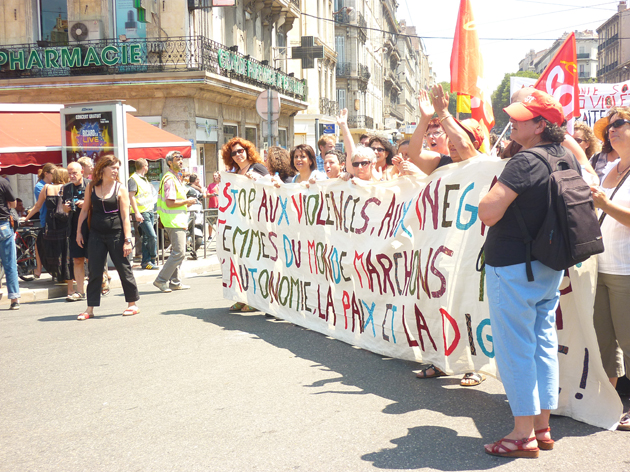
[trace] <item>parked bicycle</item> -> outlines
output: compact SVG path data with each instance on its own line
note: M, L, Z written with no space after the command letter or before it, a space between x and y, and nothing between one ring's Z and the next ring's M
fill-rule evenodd
M39 229L27 228L20 228L15 232L16 256L17 268L19 278L25 281L30 281L34 279L34 272L37 265L35 252L37 236ZM0 264L0 280L4 275L4 267Z

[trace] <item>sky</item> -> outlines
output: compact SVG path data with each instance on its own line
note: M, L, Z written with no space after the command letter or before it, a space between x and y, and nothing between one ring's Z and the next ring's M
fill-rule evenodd
M484 61L484 76L490 90L494 91L503 79L505 74L518 71L518 63L531 48L537 51L550 47L555 39L559 38L564 32L594 30L616 13L619 1L589 0L471 0L474 18L477 23L481 51ZM398 0L399 4L397 14L399 20L404 19L411 25L416 26L418 35L422 38L439 82L445 81L450 82L450 57L460 0Z

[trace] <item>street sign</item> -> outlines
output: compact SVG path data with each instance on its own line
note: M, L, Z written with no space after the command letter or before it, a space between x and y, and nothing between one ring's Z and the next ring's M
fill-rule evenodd
M256 101L256 109L260 117L264 120L268 120L268 109L269 111L268 102L269 104L268 96L268 92L272 93L271 94L271 118L273 122L279 119L281 105L280 104L280 97L277 91L273 91L264 90L258 97Z
M335 134L336 130L336 125L334 124L320 124L321 128L321 133L319 134Z
M278 128L278 121L273 121L272 124L272 137L276 137L279 135ZM263 138L267 138L268 136L268 122L263 120L262 124L262 128Z

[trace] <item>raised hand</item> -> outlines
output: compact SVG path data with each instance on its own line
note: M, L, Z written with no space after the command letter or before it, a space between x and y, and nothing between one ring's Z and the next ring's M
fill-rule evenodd
M347 108L343 108L345 109L340 110L338 117L337 115L337 120L336 120L339 127L346 126L347 126L348 112Z
M448 108L449 98L448 94L445 94L444 90L440 84L437 84L432 87L432 101L436 111L438 115L445 110L448 112Z
M418 97L418 103L419 109L421 116L426 117L432 118L435 112L435 110L429 99L428 94L426 90L420 90Z

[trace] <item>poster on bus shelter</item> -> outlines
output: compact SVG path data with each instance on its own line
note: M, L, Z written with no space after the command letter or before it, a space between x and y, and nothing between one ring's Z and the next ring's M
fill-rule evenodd
M114 151L113 140L113 120L111 111L89 111L91 112L68 114L65 117L65 127L67 148L66 155L68 163L76 161L80 158L86 156L90 158L95 166L99 157L105 153Z

